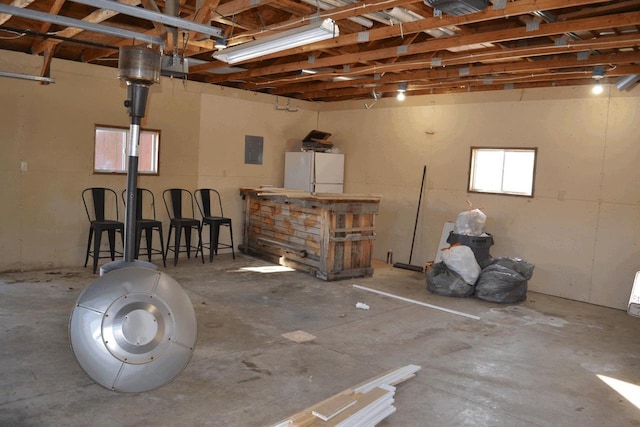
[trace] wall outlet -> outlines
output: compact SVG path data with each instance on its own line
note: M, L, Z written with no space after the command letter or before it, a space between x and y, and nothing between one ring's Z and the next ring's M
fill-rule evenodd
M23 172L27 172L28 170L28 165L27 161L21 161L20 166L20 170Z

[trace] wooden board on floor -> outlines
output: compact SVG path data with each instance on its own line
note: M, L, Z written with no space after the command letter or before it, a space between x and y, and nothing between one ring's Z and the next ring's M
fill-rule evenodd
M347 389L330 397L270 426L271 427L319 427L336 426L354 415L357 419L372 423L367 425L374 425L396 410L392 405L393 401L394 386L415 376L422 367L415 365L407 365L402 367L390 370L355 386ZM326 416L328 408L339 407L350 399L355 399L356 403L335 414L328 420L324 420L313 414L319 412Z

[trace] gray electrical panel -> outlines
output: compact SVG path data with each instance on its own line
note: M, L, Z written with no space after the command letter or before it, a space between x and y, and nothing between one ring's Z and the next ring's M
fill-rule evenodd
M263 162L263 137L257 136L245 135L245 164L257 164L261 165Z

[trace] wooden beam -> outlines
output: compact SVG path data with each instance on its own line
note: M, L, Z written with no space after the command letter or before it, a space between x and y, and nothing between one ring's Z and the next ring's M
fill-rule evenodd
M195 15L192 20L197 23L203 24L210 23L213 12L218 6L221 0L203 0L201 5L197 10ZM187 39L198 39L198 33L194 31L190 31ZM210 38L207 35L206 38Z
M497 51L473 53L473 58L469 58L469 53L461 53L454 55L446 56L441 59L442 66L466 65L472 61L476 63L491 60L514 60L538 56L555 55L584 51L604 49L615 49L630 46L637 43L638 35L630 34L623 36L612 36L595 39L576 41L566 46L556 46L552 44L541 46L522 48L514 48ZM304 84L305 81L318 80L325 80L330 77L343 76L347 77L364 75L372 73L372 67L354 67L347 73L340 72L336 73L325 72L301 77L294 83L282 83L280 88L274 90L272 94L280 94L296 92L304 90L320 90L329 85L336 87L348 87L356 83L375 83L373 78L361 79L356 82L352 81L335 82L329 83ZM380 65L375 68L390 73L409 72L416 69L432 68L430 63L431 57L423 60L417 60L411 59L393 64ZM261 87L261 85L248 83L246 87L251 90ZM271 81L270 86L275 85Z
M448 16L440 18L430 18L403 24L402 29L402 34L410 34L451 25L460 26L464 24L482 22L510 16L532 13L539 10L552 10L559 7L581 6L587 4L600 3L604 0L567 0L560 6L558 0L522 0L510 3L506 9L495 11L489 8L481 12L461 17ZM264 57L264 59L280 56L285 56L297 53L304 53L317 49L361 44L361 35L366 34L368 40L373 41L401 35L399 26L389 26L359 33L343 35L327 41L288 50ZM324 12L321 16L336 18L340 17L359 16L353 12L354 4L350 9L346 7ZM213 69L216 65L203 64L198 67L194 67L190 72L195 73ZM376 6L363 7L364 10L373 11L391 7L385 4L384 8L378 5L381 3L375 3ZM343 16L338 12L334 12L338 9L348 9L348 16ZM218 61L211 61L219 67L226 67L226 64L222 64ZM285 28L293 22L280 24ZM359 8L357 13L364 13ZM243 36L253 34L243 33Z
M30 5L35 0L13 0L11 4L10 5L14 7L23 8L24 8ZM12 16L13 15L2 13L0 15L0 25L1 25L7 22Z
M318 88L314 91L308 88L301 93L300 99L315 99L330 90L343 90L347 91L353 88L364 88L366 92L371 92L371 86L375 84L379 86L406 81L411 82L409 86L421 81L433 83L436 87L448 82L454 85L471 80L479 81L484 85L484 77L492 77L493 80L527 78L534 80L544 73L551 75L555 74L556 78L563 73L577 73L582 77L591 75L593 71L593 66L607 64L614 56L610 56L603 56L600 60L586 61L544 61L526 62L510 65L503 70L497 69L493 66L480 66L471 68L468 76L461 77L457 70L449 70L443 69L422 71L410 73L389 74L378 80L370 79L351 81L350 87L332 85ZM606 70L605 76L614 76L630 74L635 74L634 70L640 70L640 66L634 65L619 65L615 68ZM640 54L633 52L623 54L619 57L615 56L617 64L633 64L640 61ZM286 87L277 92L281 95L294 92L286 92Z
M616 13L631 9L640 6L640 0L629 0L627 1L618 1L611 4L595 7L584 8L580 10L572 12L561 14L557 16L558 20L565 20L590 17L606 14Z
M152 22L158 36L162 37L165 42L167 42L167 29L164 24L153 21ZM141 0L143 7L148 10L159 13L163 13L162 12L154 0Z
M40 77L50 77L50 67L54 52L55 52L55 45L48 45L45 49L43 57L43 64L41 70ZM48 85L49 82L42 81L40 84Z
M308 16L318 10L314 7L305 3L298 3L292 0L279 0L271 5L274 8L287 13L295 17Z
M592 69L549 71L542 69L525 74L520 74L497 76L488 85L486 80L479 76L461 77L452 77L432 75L421 80L415 80L408 86L407 95L424 94L425 90L435 89L465 87L488 87L492 85L512 83L517 84L574 80L585 80L580 84L595 83L595 80L591 77ZM339 98L352 99L358 95L368 96L374 88L358 86L356 87L334 89L330 88L313 92L304 92L299 99L305 100L310 99ZM640 73L640 65L626 65L609 70L604 74L607 78ZM393 83L386 81L375 87L376 93L397 93L397 82Z
M362 0L361 1L321 12L317 14L302 16L297 16L287 21L261 28L257 30L249 31L239 34L233 38L231 45L242 43L251 40L260 38L271 34L275 31L283 31L309 24L312 19L323 19L330 18L336 21L353 17L361 16L367 13L380 11L397 6L401 6L415 0L384 0L373 2L369 2Z
M579 73L559 73L555 75L551 74L536 74L524 81L520 79L497 79L491 84L487 84L481 79L473 79L465 81L437 82L426 82L422 85L418 84L414 86L414 90L410 91L409 96L424 95L444 93L481 92L486 91L501 90L505 90L505 84L510 83L513 89L587 85L592 85L595 83L594 79ZM613 77L640 73L640 66L635 65L630 65L617 68L611 71L608 77ZM329 101L346 100L353 99L353 95L346 96L342 93L341 96L333 96L333 91L331 96L325 95L325 100ZM386 96L395 96L395 86L388 86L386 92L390 94ZM372 92L363 92L363 99ZM383 93L381 89L376 88L376 92L380 90Z
M520 0L516 2L508 2L506 9L496 10L488 8L480 12L467 15L457 16L444 15L440 17L429 17L413 22L403 23L402 28L398 26L390 26L373 29L361 33L366 34L369 42L423 31L448 26L463 26L468 24L484 22L512 16L528 14L538 11L581 6L606 2L606 0L567 0L561 2L557 0ZM358 3L322 12L320 16L331 18L335 20L344 19L353 16L359 16L367 12L378 11L404 4L407 0L398 0L397 2L387 3L383 1L373 4L369 4L361 9L355 7ZM313 49L330 48L361 43L360 38L362 34L355 33L342 36L312 45ZM306 23L297 18L291 21L266 28L288 29ZM278 53L278 56L290 55L296 53L306 53L309 49L308 45ZM243 33L242 36L250 36L255 37L260 35L255 33ZM345 13L338 13L341 9Z
M572 21L541 24L538 31L528 31L524 28L517 28L484 32L471 35L451 37L436 39L410 45L401 51L396 47L394 47L318 59L314 62L313 67L330 67L359 62L419 54L463 46L484 43L494 43L556 35L580 31L636 25L640 24L640 12L633 12L595 18L588 18ZM309 63L305 60L274 66L270 66L232 74L211 79L211 83L233 79L239 79L291 72L309 67Z
M65 2L65 0L55 0L50 9L48 13L52 15L57 15L61 9ZM47 22L43 22L40 28L40 32L43 33L47 33L52 24L52 23Z
M92 23L100 23L118 14L118 12L102 9L98 9L93 12L81 20ZM57 45L63 41L60 39L46 39L32 46L32 54L38 54L43 52L47 44ZM69 27L57 33L57 35L62 37L71 38L85 30ZM136 6L140 4L142 0L121 0L120 3Z
M222 16L227 17L252 9L266 5L278 0L232 0L230 1L218 6L214 11Z

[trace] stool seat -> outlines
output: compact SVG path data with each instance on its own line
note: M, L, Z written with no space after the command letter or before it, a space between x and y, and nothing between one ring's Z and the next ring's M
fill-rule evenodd
M186 227L196 226L200 221L194 218L173 218L169 221L173 224L177 226Z
M138 226L144 229L145 228L154 227L162 224L162 222L158 220L148 219L140 219L136 221L136 222Z
M99 221L97 220L93 220L95 221L91 221L91 226L94 227L99 227L105 230L110 229L118 229L125 225L124 224L124 223L119 221L113 220L103 220Z

